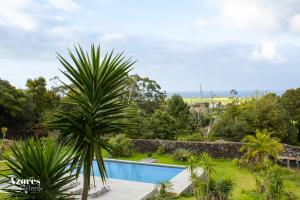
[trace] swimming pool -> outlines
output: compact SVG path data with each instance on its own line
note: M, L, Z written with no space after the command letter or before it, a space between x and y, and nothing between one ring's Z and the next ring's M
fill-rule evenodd
M168 181L184 170L186 168L180 167L167 166L148 164L143 164L139 163L118 161L110 160L105 160L105 164L108 177L109 178L125 180L142 182L149 183L155 183L155 184ZM100 176L96 161L93 161L93 167L95 176Z

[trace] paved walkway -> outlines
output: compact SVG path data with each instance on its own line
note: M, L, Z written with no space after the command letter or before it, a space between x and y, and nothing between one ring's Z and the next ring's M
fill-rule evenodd
M152 196L156 191L156 185L154 184L138 182L130 181L115 179L108 179L106 185L107 186L109 186L110 190L99 197L97 198L90 198L88 199L114 200L146 200L147 198ZM102 182L100 177L95 177L96 184L96 188L92 188L90 192L89 191L90 194L99 191L103 186ZM83 179L82 175L78 180L81 184L74 188L73 190L79 189L82 188Z

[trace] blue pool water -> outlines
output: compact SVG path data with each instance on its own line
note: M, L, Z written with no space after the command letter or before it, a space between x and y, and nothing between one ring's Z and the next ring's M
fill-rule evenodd
M114 161L108 161L106 160L105 162L108 178L118 179L125 180L142 182L151 183L159 183L168 181L178 174L182 171L184 170L184 168L170 167L161 166L130 163ZM95 175L96 176L100 176L100 175L96 161L93 162L93 167Z

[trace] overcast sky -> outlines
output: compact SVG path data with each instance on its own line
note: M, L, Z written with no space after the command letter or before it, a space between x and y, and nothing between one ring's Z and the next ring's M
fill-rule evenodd
M43 76L48 79L55 76L62 77L58 70L60 65L56 58L56 52L65 55L66 49L79 42L84 48L89 48L91 43L101 44L103 51L108 51L113 48L118 51L124 51L127 57L132 57L138 61L133 72L154 79L167 91L189 91L198 90L200 82L204 90L229 90L233 88L240 90L266 89L273 90L300 87L300 0L152 0L18 0L1 0L0 13L0 78L8 80L18 87L25 87L26 79Z

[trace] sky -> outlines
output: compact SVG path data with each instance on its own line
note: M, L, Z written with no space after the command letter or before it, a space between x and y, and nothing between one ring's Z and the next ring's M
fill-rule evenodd
M27 79L43 76L48 80L55 76L65 80L58 69L62 67L56 57L57 52L68 58L66 53L68 48L73 49L73 45L81 44L84 49L89 49L91 44L100 44L103 52L110 52L113 48L115 52L124 51L124 55L137 61L132 72L155 79L165 91L197 91L201 82L203 90L228 90L232 89L243 90L279 90L300 87L300 0L163 0L26 0L1 0L0 13L0 79L4 79L9 81L18 88L24 88Z

